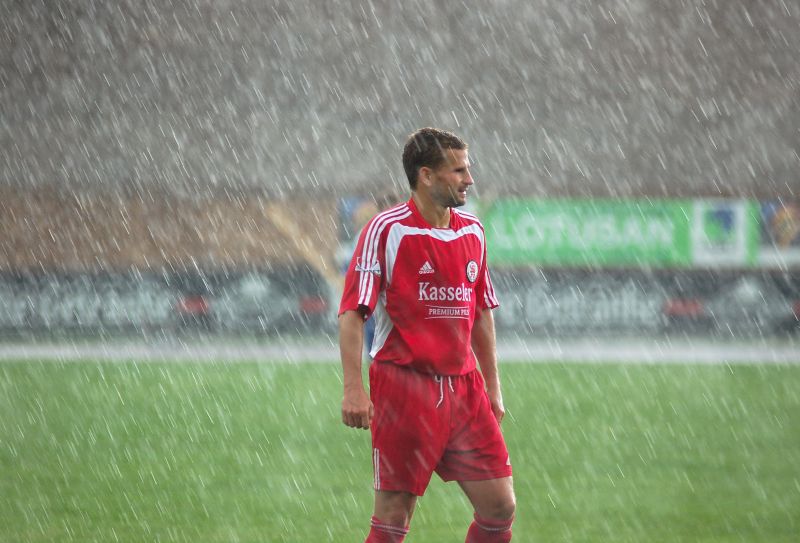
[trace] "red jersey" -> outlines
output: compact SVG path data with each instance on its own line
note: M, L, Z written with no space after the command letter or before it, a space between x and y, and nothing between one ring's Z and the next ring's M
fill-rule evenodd
M349 310L358 310L366 317L372 313L376 321L375 337L370 352L374 360L407 366L422 372L444 375L463 375L475 369L476 363L471 346L471 334L477 307L486 309L498 306L486 263L486 246L483 226L474 215L452 208L449 228L433 228L424 219L412 200L376 215L363 229L347 272L339 314Z

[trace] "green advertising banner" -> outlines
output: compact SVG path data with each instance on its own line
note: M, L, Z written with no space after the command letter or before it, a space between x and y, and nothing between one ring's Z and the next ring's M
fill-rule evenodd
M743 199L699 199L692 202L691 230L692 262L696 267L750 267L756 264L759 235L759 211L757 202Z
M692 200L594 200L574 199L512 200L496 200L481 211L481 217L487 232L491 262L496 265L607 266L645 266L682 267L692 265L690 222L692 211Z

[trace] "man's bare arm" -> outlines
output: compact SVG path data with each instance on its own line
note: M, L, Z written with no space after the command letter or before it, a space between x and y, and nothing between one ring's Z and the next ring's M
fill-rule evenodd
M350 427L368 429L373 415L373 406L365 390L362 375L362 353L364 337L364 318L356 311L348 311L339 316L339 332L340 354L343 371L343 385L342 420L344 424Z
M499 422L503 419L505 412L503 402L497 361L495 328L492 310L478 308L476 318L472 332L472 347L484 378L494 414Z

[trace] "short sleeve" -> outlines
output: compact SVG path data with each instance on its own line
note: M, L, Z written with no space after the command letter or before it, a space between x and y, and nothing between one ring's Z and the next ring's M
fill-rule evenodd
M381 232L376 226L376 222L373 218L361 231L351 260L346 272L343 292L338 314L340 315L350 310L359 311L363 314L365 318L371 314L376 305L380 291L383 285L385 266L385 252L382 247L385 243L382 239Z

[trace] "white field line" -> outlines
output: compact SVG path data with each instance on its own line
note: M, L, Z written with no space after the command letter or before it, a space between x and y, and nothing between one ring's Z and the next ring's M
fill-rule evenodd
M606 339L552 339L548 341L531 342L527 341L508 342L503 346L498 346L498 354L501 359L513 360L550 361L588 363L617 363L640 364L656 363L699 364L800 364L800 345L784 341L747 341L726 342L703 339L690 340L683 338L679 341L664 339L631 339L614 337Z
M671 363L684 364L800 364L800 343L785 340L721 341L682 338L678 340L658 339L623 339L617 338L580 340L559 338L544 340L500 339L498 343L498 357L501 362L535 362L657 364ZM238 342L227 339L216 341L206 338L184 341L172 340L155 342L135 341L112 341L104 343L40 342L0 343L0 362L35 360L62 361L81 361L90 360L152 362L248 362L293 364L314 362L338 363L338 345L335 338L315 338L306 342L299 341L267 343Z

